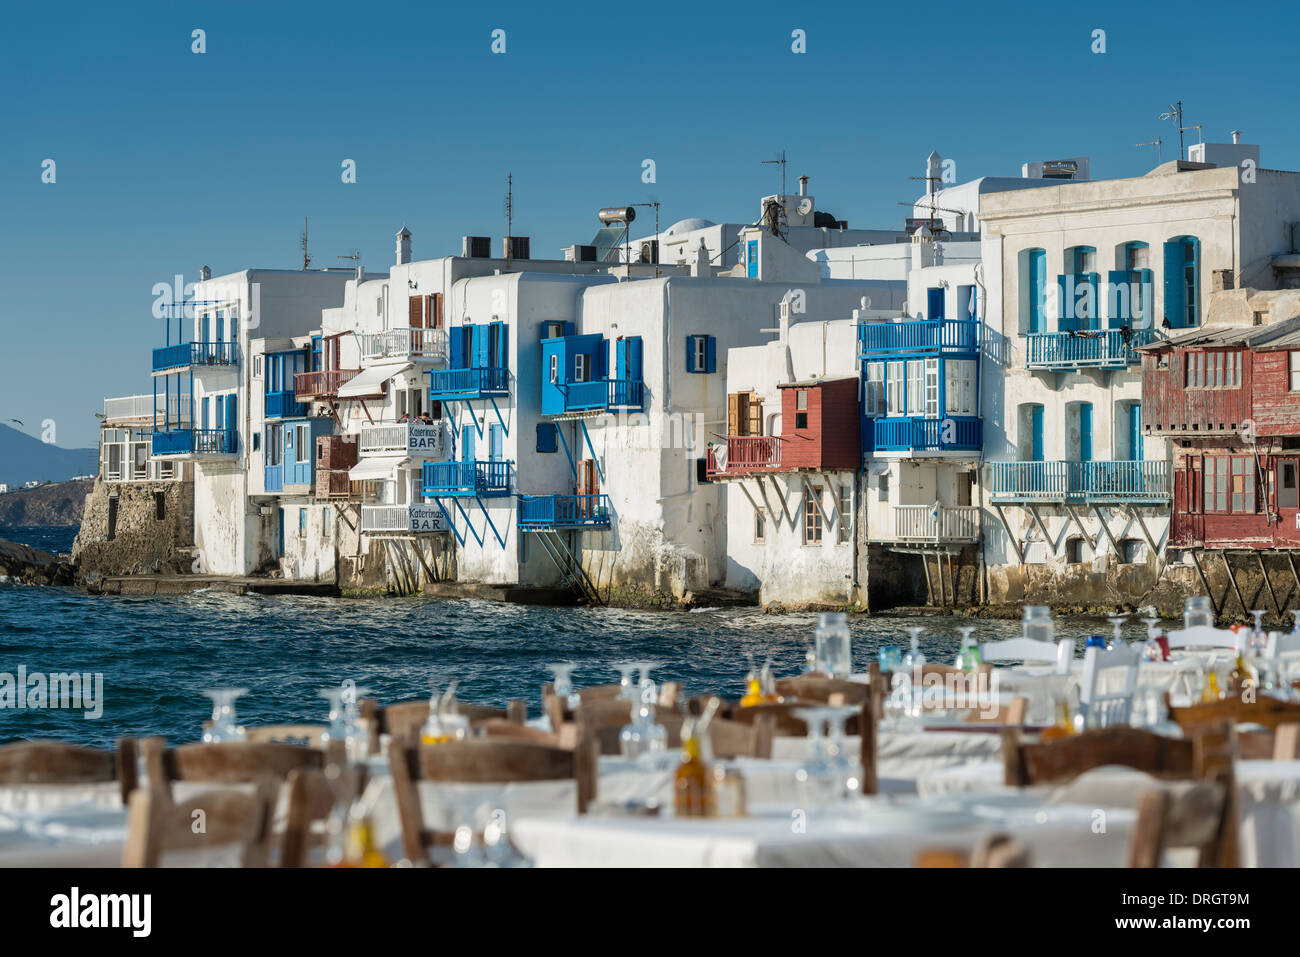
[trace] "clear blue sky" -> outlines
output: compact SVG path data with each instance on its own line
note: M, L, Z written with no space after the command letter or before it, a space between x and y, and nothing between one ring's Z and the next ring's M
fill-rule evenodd
M412 228L417 259L458 252L461 234L503 235L505 174L514 172L516 234L531 236L534 256L559 256L562 246L591 239L600 206L658 199L664 224L689 216L749 221L777 175L759 162L787 149L791 176L809 173L819 206L860 227L899 227L931 148L956 160L958 179L1016 174L1023 161L1089 154L1094 177L1138 175L1154 164L1152 151L1132 144L1162 136L1173 159L1177 132L1156 118L1177 97L1214 142L1236 127L1261 146L1264 167L1300 169L1300 128L1294 124L1296 7L1188 2L1159 11L1139 3L1039 4L907 3L649 4L643 16L604 4L271 2L72 4L10 1L0 30L0 264L5 282L0 302L0 421L21 418L32 435L53 418L60 446L93 444L103 396L149 391L149 349L161 342L161 324L150 316L152 284L209 264L216 274L250 266L296 268L302 217L309 216L315 265L345 265L337 256L359 248L368 267L391 264L394 232L405 222ZM507 54L489 52L494 28L506 29ZM206 30L207 53L191 54L191 30ZM357 184L339 180L343 159L357 161ZM658 164L655 185L640 182L644 157ZM791 53L791 31L807 33L807 53ZM40 182L45 158L57 162L57 183ZM1106 30L1106 54L1090 52L1096 28Z

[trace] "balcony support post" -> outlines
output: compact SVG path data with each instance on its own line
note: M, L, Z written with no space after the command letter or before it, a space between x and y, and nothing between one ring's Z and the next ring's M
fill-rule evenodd
M489 513L481 497L476 494L475 498L485 518L486 527L490 528L500 547L504 550L505 546L505 542L503 538L492 521Z
M476 541L481 548L483 544L483 540L474 528L471 519L458 498L452 498L453 503L464 520L468 532L473 535ZM465 543L463 538L461 544Z
M1146 540L1154 555L1159 556L1159 550L1143 519L1135 506L1129 503L1126 507L1132 516L1137 522Z
M1261 574L1268 589L1275 612L1280 619L1282 614L1282 610L1262 557L1263 549L1256 549L1255 553Z
M774 477L769 475L768 478L771 482L774 494L780 503L782 511L790 525L792 531L796 526L795 520L788 509L785 497L778 486ZM761 475L759 480L761 485L762 479Z
M1110 542L1115 555L1121 558L1120 548L1114 536L1109 528L1108 522L1099 505L1094 502L1089 502L1090 507L1100 522L1104 535ZM1100 542L1100 535L1098 539L1098 545Z
M1232 588L1238 600L1244 615L1249 615L1249 610L1245 602L1236 579L1235 574L1228 557L1228 553L1227 549L1220 549L1220 555L1225 565Z
M1024 554L1016 536L1013 533L1005 514L1003 507L1000 503L994 502L992 504L998 515L1008 539L1011 544L1016 556L1018 564L1024 565Z
M806 476L800 475L800 481L805 493L805 500L810 497L812 498L823 523L823 526L829 534L831 526L829 519L823 507L819 496L811 496L811 488L807 480Z
M1294 549L1287 549L1285 553L1296 584L1296 594L1300 594L1300 573L1297 569L1294 557Z
M1029 512L1032 518L1044 536L1044 540L1051 548L1052 554L1056 555L1058 551L1058 546L1049 533L1038 511L1037 504L1033 503L1029 503L1025 506Z
M605 484L605 478L599 457L596 453L584 419L578 419L578 424L597 471L599 480L602 486Z
M463 546L465 542L464 538L457 529L453 518L446 508L439 497L433 500L438 507L448 524L459 544Z
M1190 551L1193 561L1193 563L1205 591L1206 596L1210 599L1212 605L1212 609L1217 619L1223 608L1215 602L1209 583L1201 564L1198 549L1193 548Z
M495 396L489 396L489 400L504 431L507 437L509 434L509 428L498 406ZM482 431L478 434L482 437Z
M555 423L555 427L556 433L568 459L575 482L576 484L577 478L576 462L564 434L563 423Z
M935 604L934 599L934 592L928 562L928 557L923 549L920 553L927 586L927 603L932 606Z
M753 497L745 487L744 479L737 483L740 489L756 512L765 516L767 513L767 508L760 508Z

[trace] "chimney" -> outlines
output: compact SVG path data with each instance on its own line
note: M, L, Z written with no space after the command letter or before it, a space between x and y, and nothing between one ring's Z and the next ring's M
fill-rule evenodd
M209 266L205 265L200 268L199 273L200 281L205 281L211 279L211 270Z
M1233 144L1240 144L1241 140L1242 131L1238 130L1231 131L1232 139Z
M408 228L404 225L396 235L396 264L400 265L409 263L411 260L411 233Z
M807 196L807 189L809 178L807 175L802 175L798 177L799 190L798 195L801 197Z
M941 182L942 170L942 156L936 151L932 151L927 158L926 165L926 173L927 195L932 195L936 190L936 183Z

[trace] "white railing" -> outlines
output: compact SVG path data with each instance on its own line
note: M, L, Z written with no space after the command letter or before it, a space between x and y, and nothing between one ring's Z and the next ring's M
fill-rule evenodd
M151 394L104 398L104 416L107 421L128 420L144 420L153 421L155 413L155 396ZM160 424L165 417L170 421L165 424L185 426L190 422L190 395L184 394L179 396L173 395L165 399L162 395L157 397L157 412Z
M378 333L364 333L358 335L362 361L376 361L386 359L415 359L444 360L447 355L447 332L441 329L400 328Z
M976 506L907 505L895 507L895 541L941 542L973 542L978 540L980 525L980 509Z
M426 533L446 531L448 527L443 512L436 504L384 505L363 505L361 509L361 532L366 533Z
M363 425L360 430L360 446L359 451L362 456L401 455L429 458L440 456L445 448L445 430L441 422L427 422L412 421L401 423L386 423Z
M115 483L172 481L177 477L176 463L150 458L150 441L139 442L105 443L101 453L101 476L104 482Z

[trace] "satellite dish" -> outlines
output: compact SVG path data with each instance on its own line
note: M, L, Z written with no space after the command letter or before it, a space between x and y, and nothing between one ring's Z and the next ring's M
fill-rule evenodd
M802 216L807 216L813 211L813 202L811 198L807 197L804 197L799 200L797 207L798 214Z

